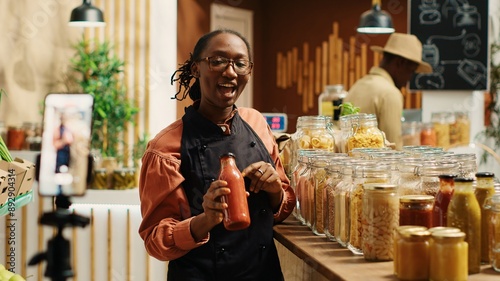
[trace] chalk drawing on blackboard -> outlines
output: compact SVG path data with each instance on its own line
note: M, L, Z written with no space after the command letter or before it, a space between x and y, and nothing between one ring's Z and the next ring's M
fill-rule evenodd
M468 59L456 60L442 60L440 54L439 46L434 42L439 40L448 41L453 41L460 40L463 47L463 51L466 56L471 57L477 55L477 48L481 45L481 41L478 35L473 33L467 34L465 29L463 29L460 34L455 36L437 35L429 36L423 46L422 59L431 65L433 69L433 73L429 74L417 74L415 78L415 84L418 89L443 89L445 86L445 81L443 75L445 69L444 65L449 64L457 64L457 74L465 80L468 84L475 86L486 81L486 69L482 63L478 61Z
M421 0L421 5L418 6L421 11L419 15L420 24L425 25L432 25L437 24L441 22L441 15L439 11L439 7L440 5L435 1L437 0Z
M463 5L459 7L457 12L453 17L453 21L454 27L459 27L474 26L478 25L477 26L480 31L481 27L480 23L481 21L481 17L478 11L476 6L473 6L467 3L464 3Z

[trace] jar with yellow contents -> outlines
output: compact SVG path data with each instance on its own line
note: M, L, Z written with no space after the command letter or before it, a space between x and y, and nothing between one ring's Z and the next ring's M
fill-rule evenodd
M352 119L351 123L352 127L352 131L347 140L347 152L349 153L355 148L380 148L385 147L385 138L383 133L378 129L378 125L376 117L374 114L357 114L357 117Z
M441 281L449 280L460 281L464 281L468 279L468 262L467 258L469 245L464 240L466 236L465 232L447 231L437 231L432 234L432 242L430 250L430 255L429 272L430 280Z
M485 208L489 209L488 226L488 234L489 232L488 241L489 245L488 249L489 259L492 266L495 271L500 272L500 194L495 194L485 200Z
M430 245L429 247L430 232L426 230L409 230L400 232L401 237L398 242L398 262L397 275L399 280L429 280Z

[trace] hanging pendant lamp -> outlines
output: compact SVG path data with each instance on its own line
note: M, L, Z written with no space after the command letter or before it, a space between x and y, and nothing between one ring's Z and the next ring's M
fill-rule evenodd
M392 20L391 16L386 12L381 10L381 0L372 0L372 9L363 13L360 18L360 21L357 30L358 33L383 34L393 33L395 30L393 27Z
M96 7L91 4L91 0L83 0L83 4L79 6L72 10L70 20L68 24L71 26L80 27L101 27L106 25L103 15L102 11Z

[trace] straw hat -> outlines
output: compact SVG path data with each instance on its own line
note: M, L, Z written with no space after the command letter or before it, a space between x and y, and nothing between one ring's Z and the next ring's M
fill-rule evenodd
M410 34L398 33L392 33L389 38L384 47L376 46L372 46L371 49L376 52L385 52L400 56L411 61L418 63L419 65L416 71L418 73L431 73L432 69L431 65L423 61L422 60L422 45L418 38L414 35Z

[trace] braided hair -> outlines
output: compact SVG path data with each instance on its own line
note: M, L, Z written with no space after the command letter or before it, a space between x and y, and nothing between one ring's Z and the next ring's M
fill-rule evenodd
M179 68L175 71L171 77L171 85L178 81L178 90L172 99L175 99L181 101L185 99L188 95L193 101L201 99L201 89L199 79L198 77L193 76L191 68L194 63L200 60L200 56L202 52L207 46L210 40L217 35L227 33L238 36L245 44L247 48L250 60L252 60L251 55L251 48L249 42L239 33L235 31L227 29L219 29L206 34L201 37L196 44L193 51L190 55L189 59L179 66ZM194 82L191 81L194 77Z

